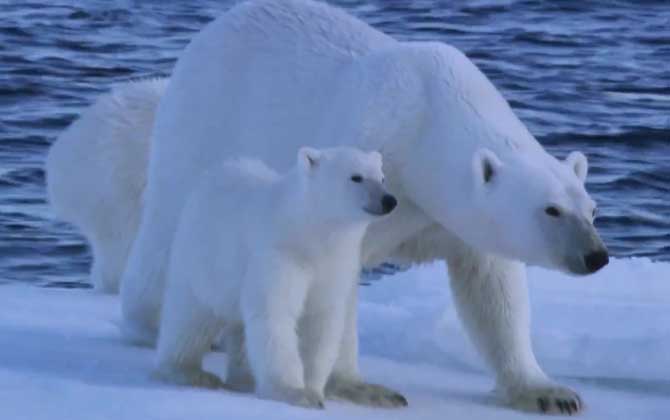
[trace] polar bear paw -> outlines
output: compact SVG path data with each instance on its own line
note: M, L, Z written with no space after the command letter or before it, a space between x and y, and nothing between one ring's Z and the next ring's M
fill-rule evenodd
M311 390L307 389L297 393L292 400L288 401L294 405L307 408L320 409L325 409L324 399L318 392Z
M407 399L399 393L380 385L367 383L357 380L331 379L326 388L326 395L331 398L350 401L356 404L376 407L391 408L404 407L408 405Z
M205 371L201 369L160 369L155 371L154 371L152 376L156 379L164 382L182 386L190 386L211 389L226 388L225 383L216 375Z
M520 410L548 414L571 415L578 414L584 410L584 405L580 397L576 392L569 388L554 384L550 384L526 388L515 392L509 397L509 404L513 407Z
M305 408L318 409L323 409L325 408L323 396L319 393L310 389L306 389L282 387L280 388L261 390L258 391L258 396L262 398L267 399L285 402L292 405Z

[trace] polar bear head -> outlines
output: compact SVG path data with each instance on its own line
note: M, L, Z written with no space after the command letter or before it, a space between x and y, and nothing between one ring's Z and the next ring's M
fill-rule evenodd
M394 196L388 193L383 185L382 158L379 152L364 152L358 149L347 147L324 149L318 149L303 147L298 152L297 160L305 197L308 202L311 214L316 214L321 222L342 223L349 223L353 221L368 222L390 213L396 206L397 202Z
M476 203L481 211L479 215L485 227L493 237L494 247L505 250L510 255L525 262L551 268L556 268L575 274L588 274L598 270L608 263L608 252L592 223L596 214L596 204L583 187L589 166L586 157L580 152L571 152L563 162L550 158L536 160L516 159L510 164L505 163L489 150L480 148L474 155L472 168L474 181L472 186Z
M424 173L415 175L415 180L423 185L408 194L427 214L476 249L536 265L581 275L595 272L608 263L608 252L593 224L597 205L586 191L584 185L588 169L587 158L579 152L572 152L565 160L560 161L548 155L516 156L501 156L486 148L479 148L473 155L464 171L451 173L445 165L435 166L424 162Z
M521 122L495 87L467 57L453 47L431 44L414 48L420 66L421 86L412 90L420 95L407 110L419 109L421 125L403 125L415 129L404 136L413 138L411 146L402 148L402 163L394 165L401 174L402 192L430 217L478 251L491 253L533 264L577 274L588 274L596 271L608 263L607 249L593 226L595 204L583 187L588 169L586 157L578 152L571 153L564 162L548 154Z

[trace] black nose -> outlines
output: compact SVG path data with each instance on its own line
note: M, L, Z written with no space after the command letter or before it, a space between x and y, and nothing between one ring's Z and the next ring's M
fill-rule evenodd
M397 201L395 197L389 194L385 194L382 198L382 206L384 214L388 214L389 213L396 207L397 203Z
M584 263L591 274L597 271L601 268L608 264L609 260L608 253L606 250L599 250L601 251L596 251L589 254L584 257Z

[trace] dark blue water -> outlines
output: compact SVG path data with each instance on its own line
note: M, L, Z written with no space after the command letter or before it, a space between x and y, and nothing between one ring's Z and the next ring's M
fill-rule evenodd
M343 0L336 3L378 28L402 40L439 40L456 45L467 53L497 85L529 128L551 152L560 157L577 148L589 156L591 168L588 187L601 206L597 224L614 256L644 256L670 261L670 1L473 1L373 1ZM235 2L206 0L185 2L143 1L31 1L0 0L0 280L67 286L82 284L91 258L81 237L67 225L52 220L45 200L43 160L50 143L77 115L79 111L114 83L147 76L169 75L176 56L196 31Z

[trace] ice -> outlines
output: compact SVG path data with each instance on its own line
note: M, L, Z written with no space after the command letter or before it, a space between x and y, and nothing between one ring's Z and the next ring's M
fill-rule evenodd
M153 350L122 344L117 327L120 318L118 298L84 290L41 288L17 284L0 285L0 420L65 419L69 420L138 419L346 419L515 419L541 416L518 412L499 405L492 395L493 379L466 338L451 301L446 271L442 264L433 264L388 276L361 288L360 316L361 368L366 379L400 390L409 398L409 408L393 410L372 409L329 400L325 411L304 410L276 402L260 400L252 395L167 386L150 379ZM537 268L529 268L533 321L533 339L538 359L550 375L580 391L587 405L583 419L670 419L670 263L654 262L647 259L617 259L596 275L579 278ZM206 367L222 375L225 355L217 352L207 357Z

